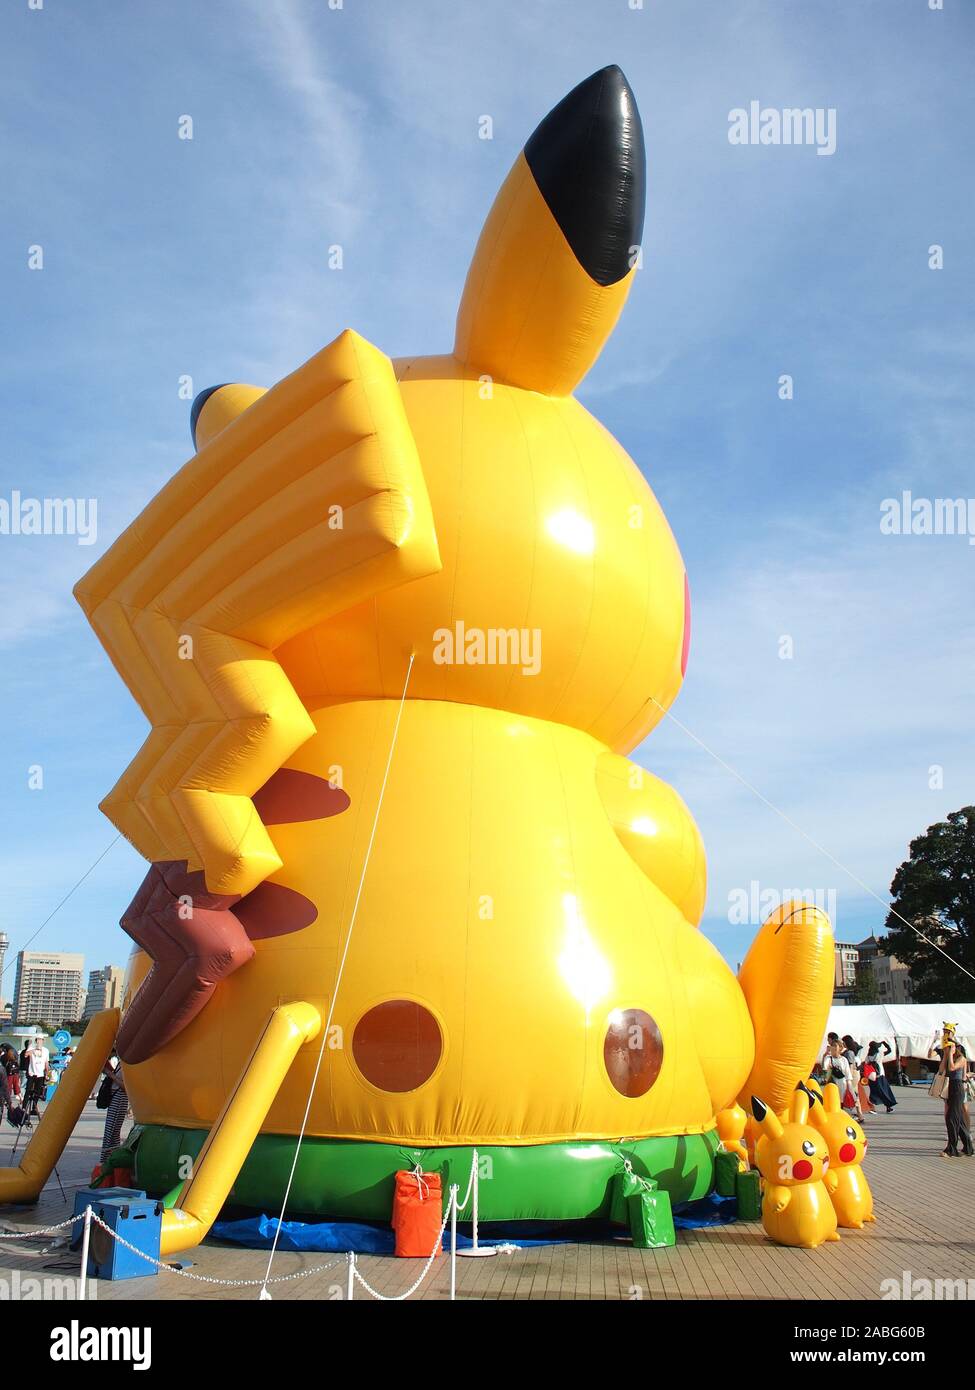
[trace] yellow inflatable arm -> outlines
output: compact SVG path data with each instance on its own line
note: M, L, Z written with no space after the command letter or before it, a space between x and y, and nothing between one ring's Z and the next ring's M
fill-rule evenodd
M281 643L309 626L398 584L438 571L440 562L426 485L389 358L348 330L273 389L222 387L207 399L196 423L202 447L78 584L74 592L108 653L153 726L152 733L101 809L149 861L186 861L188 870L203 869L210 892L244 895L282 865L250 798L315 729L273 652Z
M19 1166L0 1168L0 1202L32 1201L39 1195L72 1133L103 1067L111 1053L119 1023L119 1009L109 1009L92 1016L70 1064L66 1069L25 1150Z
M161 1254L165 1256L198 1245L206 1236L224 1204L299 1049L318 1035L322 1021L319 1012L310 1004L298 1001L278 1006L270 1016L193 1165L193 1172L173 1208L162 1213Z
M673 902L692 925L698 925L704 908L707 882L706 857L700 833L685 803L672 787L620 754L606 753L600 756L597 765L597 786L607 814L621 843L651 881Z

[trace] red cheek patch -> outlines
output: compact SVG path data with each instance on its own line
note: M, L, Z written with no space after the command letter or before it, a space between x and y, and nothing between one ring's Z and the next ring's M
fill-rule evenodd
M794 1178L800 1181L804 1181L810 1177L813 1171L811 1163L805 1158L794 1163L793 1168L793 1174Z
M325 779L297 769L281 768L254 794L253 801L262 822L267 826L297 823L327 818L344 812L350 804L350 798L344 790L333 786Z
M844 1143L839 1150L839 1157L842 1162L847 1163L852 1163L856 1156L856 1149L854 1144L850 1143Z

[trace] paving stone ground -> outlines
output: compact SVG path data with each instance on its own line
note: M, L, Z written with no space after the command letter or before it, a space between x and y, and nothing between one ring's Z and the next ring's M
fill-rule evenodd
M657 1251L632 1250L627 1240L530 1248L481 1260L457 1260L457 1298L473 1300L615 1300L637 1298L684 1300L878 1300L888 1279L966 1280L975 1295L975 1160L939 1158L945 1140L941 1107L918 1088L896 1090L899 1103L893 1114L867 1117L870 1146L865 1170L874 1194L877 1221L871 1228L843 1233L841 1242L810 1251L782 1248L767 1241L759 1224L739 1223L679 1233L676 1248ZM0 1209L0 1280L59 1278L77 1271L78 1260L49 1239L15 1241L2 1234L61 1221L71 1214L73 1190L84 1185L99 1151L103 1114L88 1106L59 1165L62 1189L53 1178L34 1207ZM255 1299L256 1288L201 1284L167 1271L151 1277L116 1282L98 1281L94 1291L98 1299ZM192 1273L222 1280L261 1280L267 1265L267 1253L208 1243L182 1257ZM271 1288L272 1296L298 1301L345 1298L346 1266L343 1255L333 1267ZM388 1297L406 1290L415 1279L423 1262L360 1255L358 1264L369 1284ZM441 1300L449 1297L449 1258L439 1258L414 1298ZM274 1259L274 1276L315 1269L337 1257L283 1252ZM0 1148L0 1165L14 1161L8 1149ZM17 1135L7 1127L1 1137L12 1145ZM357 1287L356 1299L369 1297Z

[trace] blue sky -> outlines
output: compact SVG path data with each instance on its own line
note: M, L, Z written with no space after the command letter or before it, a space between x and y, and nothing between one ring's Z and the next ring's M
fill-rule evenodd
M882 899L912 836L975 796L973 582L975 550L963 536L881 536L880 501L909 488L916 498L975 494L971 463L973 361L972 6L953 0L932 12L926 0L644 0L493 0L493 4L303 0L171 0L164 6L10 0L0 16L2 388L5 398L0 495L97 497L98 545L82 548L73 537L0 537L2 917L14 954L116 835L96 808L144 737L143 720L70 598L71 585L189 454L188 409L178 382L275 381L349 325L392 354L447 350L469 255L495 190L536 121L578 80L609 61L623 65L642 109L649 163L645 265L619 328L579 394L639 462L664 506L688 564L695 612L690 667L674 716L806 833L790 827L670 720L635 755L681 790L703 829L712 874L705 929L732 963L740 959L755 926L729 923L729 893L800 888L834 895L839 936L856 940L883 923L883 908L809 842L817 841ZM36 940L41 947L84 950L89 967L124 960L129 944L115 924L144 872L140 858L123 842L115 845ZM728 144L728 112L755 99L767 107L835 107L837 150ZM341 273L326 268L332 243L346 249ZM944 270L928 269L928 246L944 246ZM43 246L44 270L27 270L29 246ZM778 399L778 377L794 377L794 400ZM476 138L481 115L493 116L494 140ZM44 789L28 790L28 767L43 767ZM193 117L193 141L176 138L182 115ZM943 789L929 787L931 765L943 767Z

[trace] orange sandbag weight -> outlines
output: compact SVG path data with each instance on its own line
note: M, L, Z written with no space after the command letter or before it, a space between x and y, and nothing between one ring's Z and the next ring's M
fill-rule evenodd
M429 1258L436 1244L438 1255L442 1253L442 1244L438 1238L443 1220L441 1180L439 1174L422 1173L419 1169L396 1172L392 1219L391 1223L396 1237L395 1256Z

